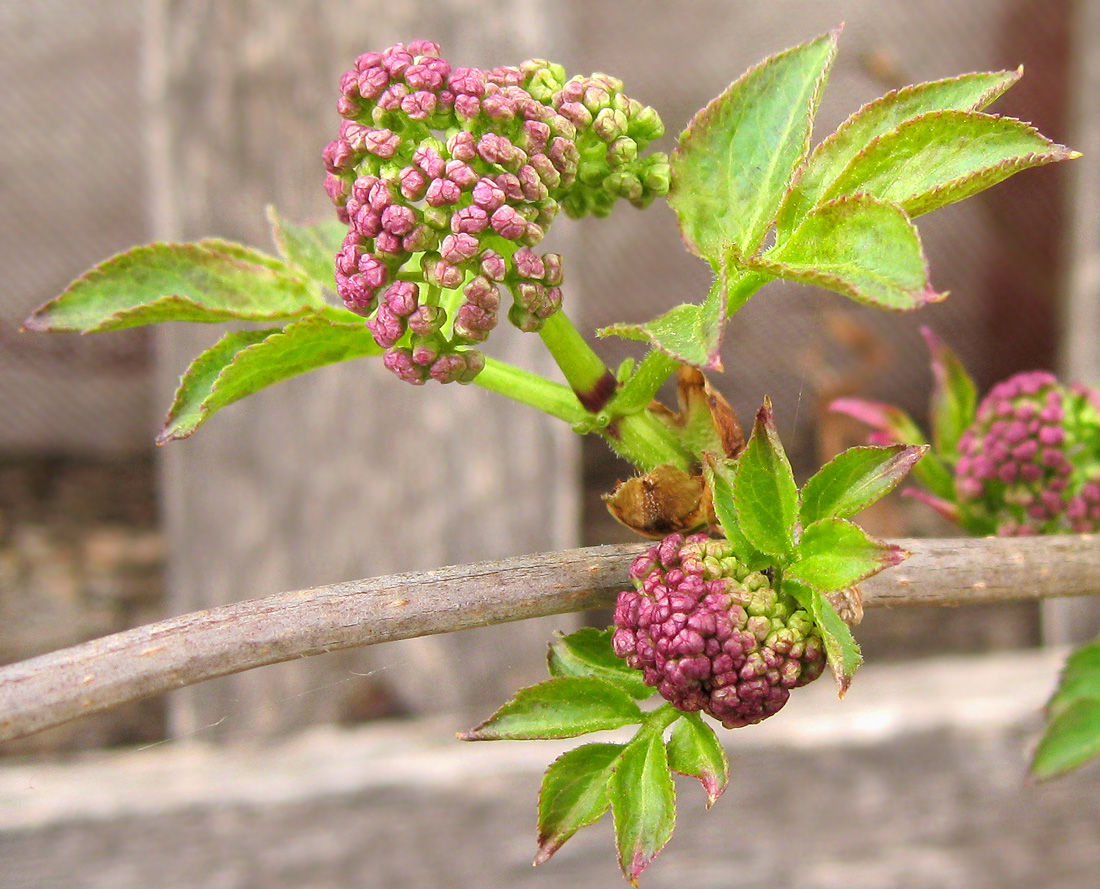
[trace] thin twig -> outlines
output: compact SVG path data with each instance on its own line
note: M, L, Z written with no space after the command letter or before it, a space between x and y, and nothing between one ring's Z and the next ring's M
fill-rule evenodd
M353 581L250 600L172 618L0 668L0 741L20 737L134 700L244 670L336 650L606 606L628 582L629 563L645 546L637 544L595 547ZM864 606L958 605L1100 594L1100 540L1090 534L1018 539L948 539L895 541L913 553L908 561L863 583Z

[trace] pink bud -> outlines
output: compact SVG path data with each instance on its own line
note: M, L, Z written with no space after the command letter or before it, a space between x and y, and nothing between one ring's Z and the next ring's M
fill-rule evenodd
M475 234L483 231L489 226L489 214L482 208L476 205L460 208L452 217L451 222L452 231L459 233Z
M445 261L454 265L460 265L478 254L480 246L479 240L471 234L462 232L446 235L440 244L440 253Z

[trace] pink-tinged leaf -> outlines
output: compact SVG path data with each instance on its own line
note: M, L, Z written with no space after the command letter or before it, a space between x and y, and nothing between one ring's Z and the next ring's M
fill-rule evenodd
M158 243L134 248L102 262L78 278L58 297L37 309L24 324L26 330L98 332L170 321L210 323L233 320L258 321L287 320L328 310L320 287L297 268L268 255L236 243L211 239L193 243L174 244Z
M899 311L909 311L946 298L947 293L937 293L929 283L927 262L919 234L901 206L857 193L828 201L811 211L790 237L761 256L741 257L739 261L746 267L765 274L831 289L863 304Z
M659 733L649 732L637 736L621 754L608 783L608 787L614 819L620 869L634 887L641 874L652 862L671 837L675 824L675 789L664 743Z
M707 796L707 809L711 808L728 786L729 776L729 763L725 752L713 729L695 713L685 714L675 723L667 745L667 749L670 768L677 773L698 778Z
M900 205L913 218L973 195L1025 169L1078 157L1078 153L1048 140L1030 125L1017 120L973 111L946 110L919 115L871 141L848 165L821 197L823 201L857 192Z
M801 491L800 519L804 526L825 518L850 518L891 491L909 474L912 468L928 450L928 445L892 445L884 447L871 446L851 448L835 457L806 482Z
M581 746L564 754L552 763L544 777L539 794L538 839L538 851L534 860L536 866L546 863L558 849L580 829L598 821L606 811L610 803L607 786L610 775L623 749L623 744L595 743Z
M793 556L795 526L798 509L798 492L792 469L779 437L770 400L766 398L758 413L752 435L738 459L733 482L733 499L740 531L754 548L784 563Z
M907 444L911 445L928 444L924 434L908 414L896 406L886 403L857 398L839 398L830 403L828 410L849 416L866 424L882 436L872 443L880 445L893 444Z
M763 240L788 187L792 174L807 154L814 115L835 54L838 30L772 56L753 67L695 115L680 137L670 159L672 180L668 201L677 214L684 239L690 250L707 259L716 270L723 266L726 244L734 243L743 254L754 253Z
M976 111L984 108L1020 79L1023 70L963 74L952 78L903 87L889 93L864 106L852 115L831 135L818 144L800 169L779 213L777 221L777 240L783 242L812 208L822 201L822 197L851 161L870 141L891 131L904 122L924 113L942 110Z
M921 331L930 350L934 384L931 400L931 416L933 442L938 455L952 463L957 457L958 443L963 433L975 420L978 399L976 385L957 356L936 333L927 327L922 327Z
M921 489L907 488L902 491L903 496L912 498L926 505L951 523L958 525L962 524L962 519L958 505L955 503L937 496Z
M362 322L350 324L334 323L317 316L308 316L279 329L238 331L229 333L195 359L182 378L163 428L157 438L158 445L188 437L217 411L270 385L332 363L381 354L382 350Z
M553 679L521 690L488 719L469 731L458 734L462 740L476 741L493 740L521 740L567 738L602 730L608 730L642 722L643 714L633 699L620 688L596 677L567 676Z
M844 519L828 518L813 522L805 528L798 544L797 557L786 569L787 574L822 592L827 593L849 588L887 568L900 564L911 554L898 546L873 538L857 525Z

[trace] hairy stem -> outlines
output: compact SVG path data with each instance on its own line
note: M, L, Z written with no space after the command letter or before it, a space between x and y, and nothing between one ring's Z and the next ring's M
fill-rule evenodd
M582 405L590 412L596 413L603 409L616 391L617 381L612 373L584 339L563 310L559 311L545 321L538 333Z

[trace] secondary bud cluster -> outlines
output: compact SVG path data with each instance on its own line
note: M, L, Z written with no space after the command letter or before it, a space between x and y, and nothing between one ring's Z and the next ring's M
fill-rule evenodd
M824 643L811 617L790 596L774 589L767 574L750 571L735 558L727 541L696 535L672 534L637 558L630 569L634 588L619 593L614 619L613 648L632 667L643 670L644 680L681 711L705 711L729 729L755 723L778 711L787 702L791 689L808 683L821 674L825 664Z
M955 473L956 492L961 509L994 525L998 535L1025 535L1064 532L1094 532L1100 529L1100 392L1078 386L1062 386L1050 372L1022 372L994 386L979 406L975 422L961 435Z
M377 342L386 350L385 365L409 383L471 381L485 363L478 351L467 347L483 342L497 323L503 287L512 295L507 317L523 331L537 330L561 305L562 262L559 254L534 251L558 213L606 215L620 196L641 207L668 191L669 169L665 154L640 154L664 129L656 112L623 94L621 81L601 74L567 79L563 67L540 60L491 69L450 66L434 42L417 41L360 56L341 79L341 133L324 149L325 187L349 231L336 258L336 287L346 307L365 317Z

